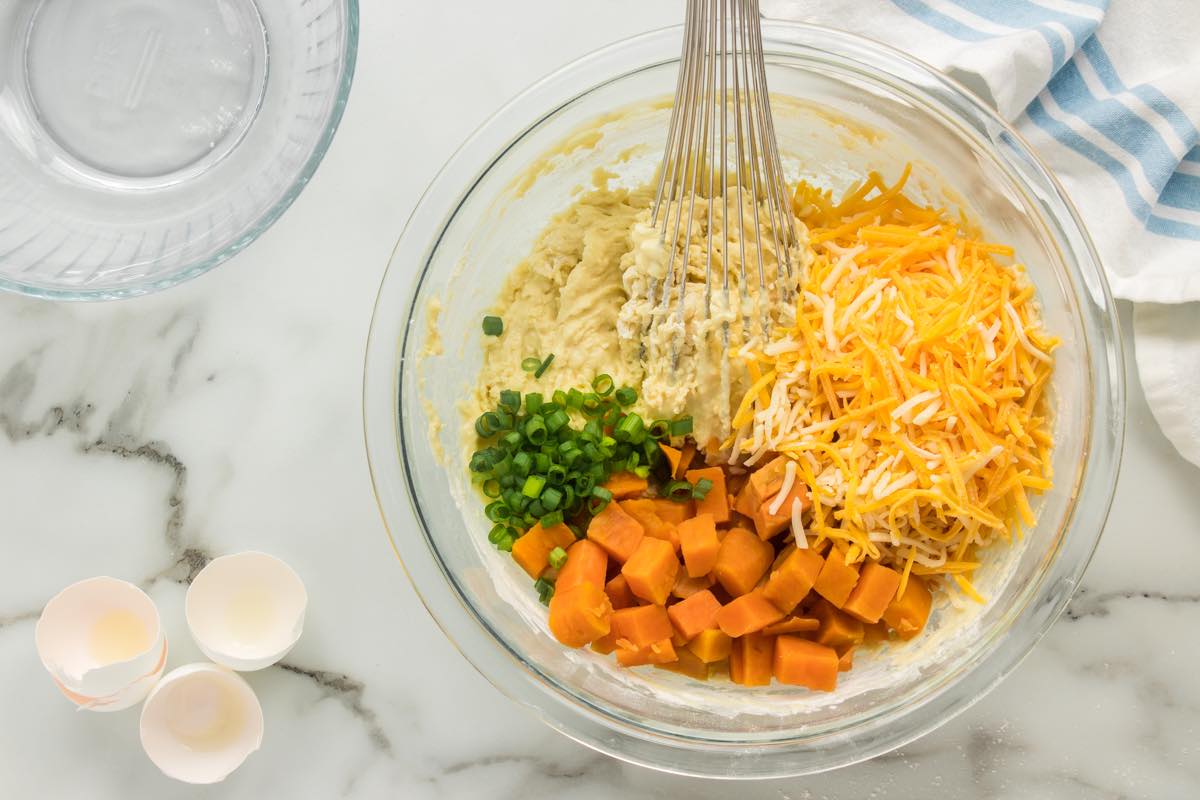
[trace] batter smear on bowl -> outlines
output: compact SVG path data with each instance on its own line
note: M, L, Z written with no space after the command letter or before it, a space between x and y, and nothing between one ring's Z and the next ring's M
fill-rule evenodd
M795 186L791 206L798 243L780 254L770 213L758 214L760 231L737 227L724 202L696 203L688 232L662 240L648 223L652 189L610 189L603 181L548 224L528 257L514 269L482 327L485 361L468 408L474 481L487 500L491 542L525 570L548 609L547 628L562 644L614 655L622 666L654 665L703 680L720 675L745 686L781 682L831 692L856 655L878 643L913 639L939 603L987 603L970 581L992 546L1011 543L1036 520L1029 496L1050 489L1052 436L1046 400L1057 340L1042 329L1034 288L1008 247L982 240L970 221L913 201L905 192L910 166L891 184L874 172L838 200L806 183ZM765 265L755 304L772 309L765 333L720 292L704 295L708 226L721 226L723 274L738 277L741 258ZM680 315L654 327L651 285L672 257L687 267ZM785 257L796 269L777 269Z

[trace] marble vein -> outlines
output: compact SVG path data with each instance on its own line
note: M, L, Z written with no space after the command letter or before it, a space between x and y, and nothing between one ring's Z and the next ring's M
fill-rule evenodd
M281 662L275 666L284 671L308 679L316 686L323 696L337 701L365 726L371 742L379 750L389 755L393 754L393 746L376 713L365 705L363 697L365 692L365 684L343 673L305 668L288 662Z
M1072 622L1091 617L1104 618L1111 613L1110 604L1128 600L1146 600L1165 603L1192 604L1200 604L1200 593L1171 593L1153 590L1128 589L1094 593L1085 587L1078 590L1067 607L1063 619Z

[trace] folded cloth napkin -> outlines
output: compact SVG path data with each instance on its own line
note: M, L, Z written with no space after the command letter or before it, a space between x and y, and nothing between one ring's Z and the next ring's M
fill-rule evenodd
M1200 466L1200 44L1200 4L1195 0L760 0L764 17L807 21L847 30L890 44L942 69L972 89L1024 134L1061 181L1081 213L1098 248L1115 297L1144 304L1170 304L1170 308L1137 308L1134 327L1139 371L1153 414L1181 454Z

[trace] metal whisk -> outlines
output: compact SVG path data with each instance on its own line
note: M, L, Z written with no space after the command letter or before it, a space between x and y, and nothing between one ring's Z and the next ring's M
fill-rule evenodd
M719 328L726 353L730 344L730 320L740 317L742 341L758 338L751 319L756 319L764 341L772 324L769 297L772 287L776 300L793 300L791 247L797 243L797 233L779 157L767 86L758 0L687 0L684 41L671 118L650 219L665 249L666 273L649 281L650 318L645 335L652 342L655 326L673 322L675 331L683 330L687 291L699 292L699 280L688 283L688 248L694 225L705 226L703 318L713 320L715 298L724 318ZM679 359L678 335L672 334L671 361L673 372ZM771 276L763 254L773 254L778 274ZM714 237L714 208L722 209L720 233ZM731 272L735 272L737 301L731 296ZM735 251L739 267L734 271L730 263ZM697 197L707 206L697 214ZM737 228L736 244L731 239L731 228ZM765 242L763 222L771 233ZM743 234L752 228L751 244Z

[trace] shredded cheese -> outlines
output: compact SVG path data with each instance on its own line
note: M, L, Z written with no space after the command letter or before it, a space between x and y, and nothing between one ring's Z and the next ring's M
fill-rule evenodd
M842 543L852 562L872 558L902 571L902 586L914 575L947 577L967 597L982 602L969 577L978 565L973 553L999 538L1009 540L1035 521L1027 494L1051 487L1051 436L1045 396L1057 340L1043 332L1033 290L1020 266L998 261L1013 256L1011 248L978 240L965 223L940 210L919 206L903 194L910 168L890 187L875 172L836 205L829 194L801 182L792 206L809 228L811 266L802 277L793 327L777 329L765 346L735 351L745 362L752 381L736 412L726 448L732 447L730 461L751 465L772 451L790 456L784 486L803 480L813 500L808 534ZM806 534L794 503L791 526L799 547ZM769 510L776 514L788 492L782 491Z

